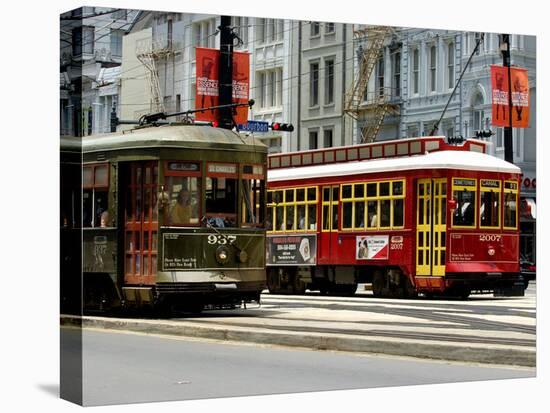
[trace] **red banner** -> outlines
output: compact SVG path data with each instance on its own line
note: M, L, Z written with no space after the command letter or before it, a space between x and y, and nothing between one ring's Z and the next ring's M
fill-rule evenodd
M196 48L196 86L195 109L206 108L219 105L219 81L218 76L220 56L220 51L216 49L200 48ZM233 90L232 94L233 98L233 103L246 103L249 98L249 54L241 52L233 52ZM219 121L217 109L196 113L195 119L199 121ZM234 119L237 124L243 124L247 122L248 116L248 107L245 106L234 109Z
M508 68L503 66L491 65L492 94L492 125L505 127L510 126L509 113L509 97ZM512 97L512 127L521 128L525 128L529 127L529 86L527 70L522 68L514 68L510 69Z

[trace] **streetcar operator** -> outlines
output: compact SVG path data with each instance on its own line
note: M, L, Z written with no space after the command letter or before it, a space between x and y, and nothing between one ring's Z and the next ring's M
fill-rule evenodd
M183 188L178 194L177 200L171 211L170 216L170 224L189 224L191 216L191 205L189 191Z

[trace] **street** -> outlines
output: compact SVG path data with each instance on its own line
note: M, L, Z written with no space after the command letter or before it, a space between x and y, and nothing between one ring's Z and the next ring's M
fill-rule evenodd
M255 345L229 344L146 335L107 332L85 329L83 334L84 386L84 405L98 405L153 401L184 400L203 398L362 388L530 377L535 377L534 369L502 368L473 365L358 355L348 353L324 352ZM62 329L62 334L77 334L75 329Z
M279 296L263 294L261 307L223 311L219 310L206 311L201 315L174 318L170 320L128 320L146 324L144 329L126 328L117 318L112 321L121 325L116 331L97 317L98 323L83 329L84 405L98 405L167 400L185 400L216 397L239 396L424 384L530 377L535 377L535 369L500 357L488 362L498 365L481 364L475 355L496 354L504 349L516 348L518 352L535 352L535 312L536 286L533 282L523 297L472 296L468 301L450 300L396 300L376 299L362 288L355 297L330 297L309 293L305 296ZM413 356L424 347L430 353L416 358L391 356L391 351L373 351L373 337L389 349L396 340ZM234 334L224 333L226 338L210 340L208 335L191 337L175 333L176 329L190 326L212 331L226 328ZM324 346L292 344L302 348L282 347L275 339L279 333L299 339L324 336ZM365 340L358 351L334 351L327 338L332 336ZM62 334L70 338L76 337L77 329L62 327ZM248 339L261 330L267 332L267 340ZM437 347L428 347L430 342L437 342ZM247 332L238 337L234 331Z

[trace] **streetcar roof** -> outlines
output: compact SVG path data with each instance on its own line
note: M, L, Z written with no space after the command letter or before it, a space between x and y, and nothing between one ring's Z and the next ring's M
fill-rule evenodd
M508 173L522 173L520 168L499 158L484 153L465 151L437 151L421 155L339 163L319 165L295 168L285 168L268 170L268 181L280 181L300 179L311 179L323 177L343 176L370 173L377 173L412 170L435 169L448 169Z
M225 129L208 126L182 125L166 125L157 127L149 127L133 129L122 132L87 136L82 138L82 146L83 152L87 152L141 148L162 147L177 147L182 148L186 147L201 148L208 147L212 148L246 150L245 146L251 146L250 150L267 152L266 146L253 136L248 136Z

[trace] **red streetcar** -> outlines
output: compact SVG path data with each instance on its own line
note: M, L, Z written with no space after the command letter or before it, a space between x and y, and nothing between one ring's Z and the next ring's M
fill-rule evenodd
M372 283L373 294L378 297L413 297L418 294L468 297L471 292L493 292L497 295L523 295L526 286L520 274L519 255L518 205L521 170L512 164L486 154L487 143L472 138L455 144L448 143L444 137L426 137L309 151L271 155L269 159L268 184L268 208L267 279L270 292L302 294L307 289L334 294L354 294L358 283Z

